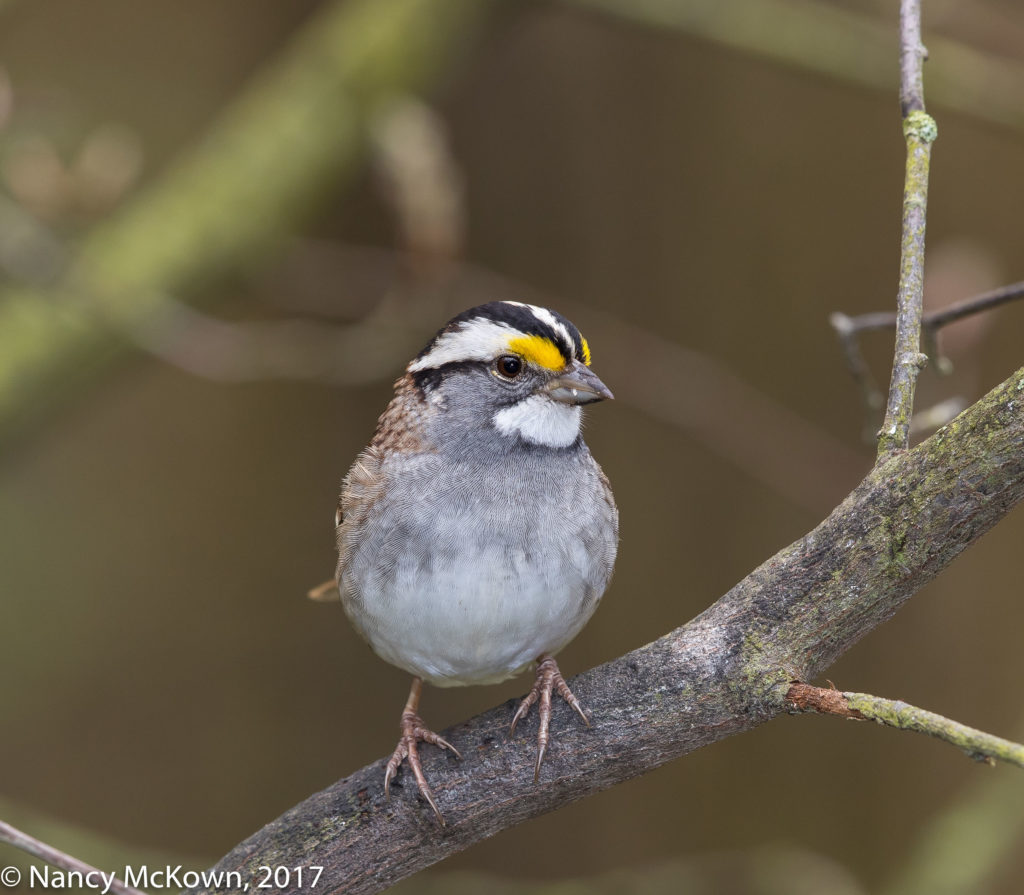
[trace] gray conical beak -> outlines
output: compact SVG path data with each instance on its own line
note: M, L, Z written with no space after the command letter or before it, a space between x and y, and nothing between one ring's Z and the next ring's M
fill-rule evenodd
M542 391L554 400L571 405L580 405L613 398L613 394L589 368L575 359L568 371L560 375L542 387Z

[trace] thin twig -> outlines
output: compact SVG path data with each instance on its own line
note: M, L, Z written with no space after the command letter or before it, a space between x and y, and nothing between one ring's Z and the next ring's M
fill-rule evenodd
M1017 299L1024 297L1024 280L971 297L940 310L925 315L922 322L926 328L936 332L947 325L975 314L983 312Z
M893 365L886 411L879 437L879 458L908 446L917 376L928 358L920 352L920 341L923 294L925 237L928 177L931 146L937 135L936 123L924 110L922 66L926 52L921 43L920 0L900 0L900 99L903 112L907 154L903 209L900 275L897 305L897 331Z
M923 92L923 61L928 56L921 39L921 17L920 0L901 0L899 20L900 44L900 98L902 114L905 120L912 112L925 110Z
M99 885L88 885L98 891L114 892L118 895L144 895L146 894L123 883L112 873L102 871L63 852L27 834L0 820L0 841L5 842L54 866L70 872L81 873L85 880L95 881ZM9 881L3 880L5 886Z
M857 336L857 321L862 318L852 318L841 312L835 312L828 318L840 341L848 371L861 390L863 401L869 413L869 420L883 406L884 397L873 376L868 365L863 356ZM896 314L889 314L893 326L895 326Z
M939 310L926 313L922 318L922 328L936 332L952 323L1024 297L1024 281L1020 281L967 298ZM830 321L841 338L847 333L857 333L875 330L890 329L896 326L897 314L890 312L873 312L852 317L838 313L831 316Z
M927 734L956 746L972 758L992 763L998 760L1024 767L1024 745L986 733L932 712L895 700L864 694L821 688L798 682L791 686L786 699L799 712L813 712L860 720L873 720L885 726Z
M864 403L870 413L882 407L883 397L863 357L858 336L863 332L891 329L896 327L898 314L891 312L872 312L851 317L841 312L835 312L828 318L839 340L848 371L861 390ZM940 352L938 333L945 327L953 323L984 312L1024 297L1024 280L972 296L941 309L923 314L921 322L922 339L929 356L940 373L951 373L952 365ZM912 430L920 426L915 419Z

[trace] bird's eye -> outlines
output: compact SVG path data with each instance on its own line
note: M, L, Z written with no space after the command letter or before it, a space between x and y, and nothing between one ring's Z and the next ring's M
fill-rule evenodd
M512 355L506 355L499 358L496 364L498 372L503 376L510 379L514 379L522 372L523 366L523 362L518 356Z

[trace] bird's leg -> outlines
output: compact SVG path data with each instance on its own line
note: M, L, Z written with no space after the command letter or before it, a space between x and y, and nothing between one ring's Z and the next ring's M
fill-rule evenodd
M558 667L556 660L552 656L542 655L538 659L535 681L530 691L520 704L512 721L511 732L513 732L519 721L527 715L533 704L539 701L539 718L538 749L535 767L535 782L539 781L539 774L549 741L549 731L552 708L551 707L552 694L556 689L559 694L579 715L589 728L590 723L581 705L566 683Z
M386 798L390 798L390 784L403 761L407 760L415 779L420 793L432 808L440 824L444 827L445 821L437 805L423 772L418 753L417 743L421 741L430 743L451 751L460 759L461 755L453 745L426 727L417 712L423 682L421 678L414 676L407 702L402 713L400 725L401 735L397 746L386 767L384 786Z

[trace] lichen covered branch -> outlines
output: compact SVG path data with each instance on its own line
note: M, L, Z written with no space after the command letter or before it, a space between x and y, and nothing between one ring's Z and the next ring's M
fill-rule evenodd
M830 714L849 719L872 720L889 727L927 734L956 746L976 760L1004 761L1024 768L1024 745L975 729L935 713L895 700L864 694L821 688L803 683L793 683L786 697L797 711Z
M901 0L900 27L901 106L903 111L907 153L903 207L900 274L897 304L897 330L893 366L885 416L879 436L879 457L908 446L917 377L927 360L920 350L920 339L923 299L926 210L931 146L937 135L936 123L924 110L922 67L925 51L921 43L920 0Z

